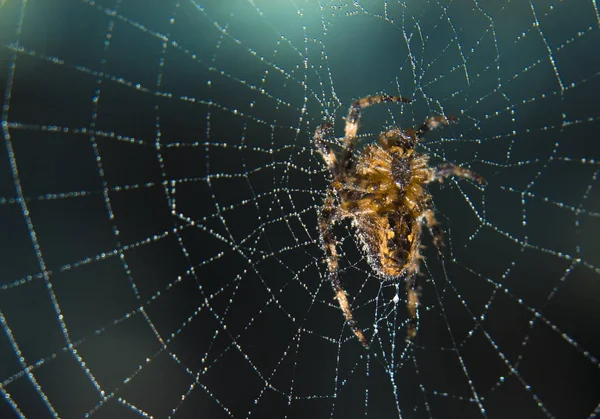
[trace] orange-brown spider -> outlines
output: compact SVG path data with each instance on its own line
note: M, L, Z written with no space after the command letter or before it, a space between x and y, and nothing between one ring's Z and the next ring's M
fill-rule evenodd
M419 294L415 286L415 278L419 271L422 225L427 225L438 253L438 257L442 257L443 236L432 207L431 197L426 185L452 175L485 184L485 180L477 174L467 169L447 163L434 168L428 165L429 156L415 151L415 147L423 135L429 131L456 121L455 117L436 116L428 118L420 127L403 130L393 128L379 135L379 144L367 144L361 153L355 152L356 137L361 109L383 102L410 103L409 99L397 96L380 95L364 97L353 102L346 119L345 132L341 147L334 149L323 138L332 126L326 123L317 128L314 135L314 143L317 150L322 156L332 176L323 205L317 217L321 243L325 253L329 277L338 302L348 324L360 342L368 349L367 339L355 320L339 275L337 241L333 233L335 223L350 217L368 262L375 273L382 279L404 280L407 294L407 308L410 319L407 336L411 339L415 337Z

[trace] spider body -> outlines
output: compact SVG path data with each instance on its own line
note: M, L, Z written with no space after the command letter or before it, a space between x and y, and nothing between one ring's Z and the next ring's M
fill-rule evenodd
M423 205L427 200L427 192L423 185L432 175L427 169L427 158L415 155L414 149L398 146L376 145L372 144L367 146L358 159L355 172L344 177L344 185L339 192L343 218L352 218L365 254L371 267L380 276L386 278L395 278L407 273L411 273L415 268L414 258L418 256L418 245L420 234L420 220ZM358 192L347 194L349 190Z
M381 95L365 97L352 103L346 122L345 133L340 150L335 150L325 142L324 137L331 128L330 124L323 124L316 131L314 137L315 146L324 159L333 177L318 218L321 243L325 251L330 279L339 304L351 329L362 344L368 348L367 340L354 318L339 276L337 242L332 231L334 224L344 219L350 219L368 263L378 277L383 279L404 280L407 293L407 308L411 321L408 332L409 339L414 337L419 295L415 288L414 279L419 270L422 227L425 223L429 229L440 258L443 243L442 234L433 212L431 198L426 185L433 181L441 181L444 177L452 175L468 178L482 184L486 182L480 176L466 169L446 163L438 168L430 168L428 155L416 152L415 148L421 136L443 124L454 122L456 118L431 117L418 128L403 130L393 128L380 134L378 144L367 144L360 153L355 153L356 135L361 110L373 104L384 102L407 103L411 100L396 96Z

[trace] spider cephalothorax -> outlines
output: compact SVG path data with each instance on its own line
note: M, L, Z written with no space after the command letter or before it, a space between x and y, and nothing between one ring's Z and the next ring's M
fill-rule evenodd
M323 138L331 128L331 124L322 124L316 131L314 137L315 146L324 159L333 177L328 189L318 220L321 243L326 255L330 280L340 306L351 329L364 346L368 347L367 340L354 318L339 275L337 241L333 233L335 223L346 218L350 218L368 262L376 274L383 279L404 280L407 293L407 307L411 321L408 332L409 339L417 335L415 326L419 299L414 280L419 268L422 227L426 223L440 258L443 238L432 208L431 198L426 185L452 175L469 179L481 184L486 183L479 175L467 169L447 163L435 168L429 167L427 155L414 151L418 141L426 132L455 121L453 117L438 116L427 119L419 128L402 130L394 128L382 133L379 137L379 144L369 144L359 153L355 152L356 136L361 110L371 105L384 102L409 103L409 99L396 96L381 95L366 97L353 102L346 119L345 134L339 151L330 147Z

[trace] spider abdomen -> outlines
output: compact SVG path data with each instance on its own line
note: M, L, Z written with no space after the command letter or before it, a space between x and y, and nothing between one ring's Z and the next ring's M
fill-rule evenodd
M349 212L346 216L351 217L369 264L376 274L386 278L397 278L418 271L421 228L424 209L428 207L430 197L425 185L432 180L432 173L427 164L427 157L414 153L413 149L405 150L395 145L388 150L373 144L366 146L357 163L355 175L345 179L344 189L349 192L341 194L342 200L341 207ZM360 198L356 200L356 190L362 191Z

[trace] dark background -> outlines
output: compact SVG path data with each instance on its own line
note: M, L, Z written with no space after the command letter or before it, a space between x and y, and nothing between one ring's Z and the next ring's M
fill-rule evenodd
M8 0L0 9L0 89L3 143L0 154L0 418L27 417L223 417L584 418L597 416L600 399L599 341L600 263L597 237L600 232L599 154L600 24L592 2L451 2L131 1ZM430 186L439 218L446 233L445 261L436 260L425 237L419 334L413 345L405 342L406 309L401 285L395 309L396 284L375 278L355 245L352 229L344 223L336 231L343 246L342 274L358 320L372 342L365 352L346 327L326 277L315 221L329 177L310 143L314 130L325 118L334 121L336 135L343 135L343 118L352 99L383 92L411 97L412 105L369 108L362 118L365 143L387 126L416 126L430 115L457 115L460 123L428 135L421 146L435 164L446 160L478 171L489 183L483 190L465 180Z

